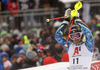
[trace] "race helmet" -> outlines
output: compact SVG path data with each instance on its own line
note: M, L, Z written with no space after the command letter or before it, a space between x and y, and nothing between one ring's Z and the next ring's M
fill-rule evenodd
M76 32L81 32L81 27L77 24L73 24L71 29L71 33L69 34L78 33Z

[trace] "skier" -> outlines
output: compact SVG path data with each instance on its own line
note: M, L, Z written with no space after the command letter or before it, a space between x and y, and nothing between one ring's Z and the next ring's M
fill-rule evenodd
M69 23L69 18L71 18L67 16L71 16L70 15L71 9L67 9L65 13L66 18L67 17L66 19L66 20L63 21L61 25L58 29L55 34L55 38L59 44L65 48L68 52L69 56L69 66L70 70L90 70L91 65L92 57L94 46L94 42L91 32L85 23L82 22L79 18L79 13L77 13L77 14L74 18L74 24L72 25L71 32L69 37L71 41L72 42L68 41L68 43L66 47L66 42L67 40L62 37L63 35L64 30Z

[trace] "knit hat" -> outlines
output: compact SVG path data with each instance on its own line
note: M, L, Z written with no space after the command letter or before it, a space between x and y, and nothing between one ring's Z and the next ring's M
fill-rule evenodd
M27 58L31 60L33 58L38 55L37 54L37 53L33 51L27 51L26 56Z
M6 49L9 49L9 46L6 44L1 45L1 48L0 48L2 51Z
M11 60L15 58L18 58L18 56L19 55L15 54L13 56L12 54Z
M55 58L51 57L46 57L45 59L44 57L43 64L46 65L56 63L58 62Z
M7 34L7 31L3 30L1 33L2 36Z
M20 50L18 54L18 56L22 54L22 55L26 56L25 52L23 51L25 50Z
M61 61L64 62L69 62L69 57L68 53L65 53L62 58Z
M37 52L43 52L44 48L44 46L40 45L42 46L38 46L37 48Z
M11 62L8 60L3 63L4 68L7 68L8 66L12 66Z
M15 45L14 48L17 54L18 54L20 50L23 50L23 47L21 46Z

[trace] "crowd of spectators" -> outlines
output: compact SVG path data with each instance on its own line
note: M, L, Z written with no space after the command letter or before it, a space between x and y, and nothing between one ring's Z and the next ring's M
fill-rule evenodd
M0 43L1 47L0 45L0 66L1 70L13 70L26 68L39 66L44 65L60 62L66 62L64 61L68 62L69 60L67 51L63 48L61 47L59 43L58 44L54 38L54 36L56 29L52 27L48 27L40 31L40 37L37 37L35 28L32 32L30 29L30 31L25 33L21 35L17 34L12 35L8 33L4 30L1 32Z

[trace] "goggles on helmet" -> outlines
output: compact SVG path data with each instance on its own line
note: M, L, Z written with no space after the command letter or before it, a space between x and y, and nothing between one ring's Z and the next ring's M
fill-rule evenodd
M82 37L82 32L79 32L75 33L69 35L71 36L69 36L71 40L74 40L76 37L78 39Z

